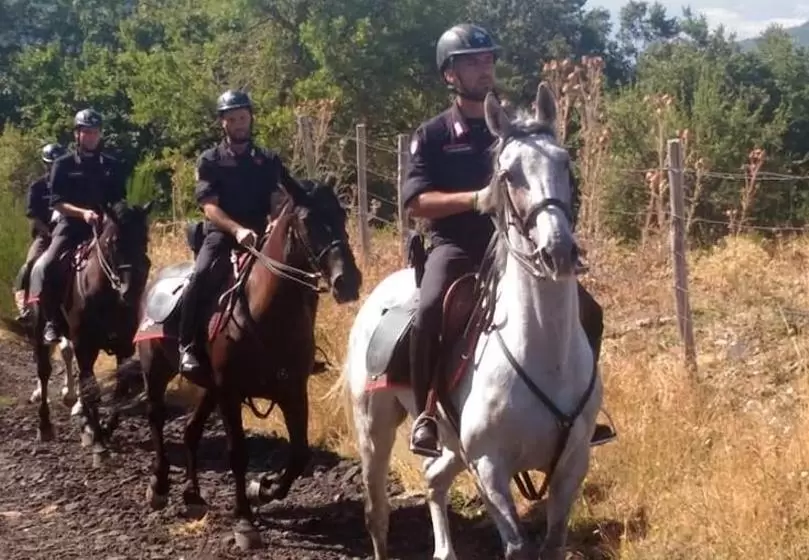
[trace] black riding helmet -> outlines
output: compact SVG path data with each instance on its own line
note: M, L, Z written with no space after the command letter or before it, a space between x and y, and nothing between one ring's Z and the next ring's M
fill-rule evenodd
M51 143L43 147L41 155L43 162L49 164L53 163L57 159L66 153L66 151L64 147L57 143Z
M92 128L101 127L103 120L101 114L91 108L84 109L76 113L74 120L74 128Z
M438 40L436 48L436 63L443 80L444 72L449 64L451 64L455 56L490 52L494 53L495 59L501 48L494 41L488 31L479 26L472 24L459 24L445 31Z
M220 116L226 111L241 108L246 108L252 110L252 103L247 93L237 90L229 90L220 95L217 101L217 112Z

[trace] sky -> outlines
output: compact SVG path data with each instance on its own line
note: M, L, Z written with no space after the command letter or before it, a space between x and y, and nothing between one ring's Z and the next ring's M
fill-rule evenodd
M735 31L739 40L757 36L771 24L776 23L786 27L799 25L809 19L809 3L794 2L789 0L769 0L765 2L753 0L693 0L689 1L667 0L659 0L671 15L681 15L683 6L690 6L694 12L703 13L712 29L721 24L729 31ZM609 10L616 21L620 9L627 0L588 0L585 8L603 7Z

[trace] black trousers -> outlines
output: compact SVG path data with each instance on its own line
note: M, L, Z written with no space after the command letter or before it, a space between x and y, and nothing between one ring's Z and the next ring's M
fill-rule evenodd
M419 293L419 306L415 314L410 344L411 381L413 386L417 412L421 413L424 409L439 351L439 338L443 316L443 298L452 283L466 273L478 271L486 247L472 250L450 243L442 243L432 247L427 257Z
M60 254L68 250L72 251L82 242L88 239L92 234L92 227L83 222L61 218L53 230L50 244L42 257L32 271L30 291L32 295L39 295L43 296L42 307L48 320L56 320L64 290L62 289L64 279L58 278L58 258ZM41 267L41 271L37 270Z
M51 237L37 234L33 239L29 247L25 261L21 266L15 279L15 291L29 291L31 273L33 266L36 261L47 249L51 241Z
M212 230L205 236L195 262L195 267L183 296L179 333L181 346L187 346L193 343L198 326L199 311L217 294L220 288L224 283L231 269L229 258L230 251L238 245L233 237L223 232L216 230Z

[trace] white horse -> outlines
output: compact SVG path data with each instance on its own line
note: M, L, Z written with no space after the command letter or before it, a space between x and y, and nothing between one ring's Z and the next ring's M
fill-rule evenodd
M467 466L471 470L486 507L500 534L507 559L536 559L540 551L522 532L510 487L511 478L522 471L540 470L548 476L547 532L541 548L541 558L557 560L564 558L569 512L589 467L590 441L602 400L602 385L595 368L593 353L580 323L576 277L576 246L572 231L570 207L569 153L555 139L556 102L549 88L543 82L537 92L535 115L510 119L492 94L485 101L486 123L499 140L496 157L496 173L489 194L498 229L495 293L492 327L483 331L462 380L451 390L451 401L459 419L459 430L453 429L443 407L440 411L441 456L425 460L427 500L434 529L434 559L455 559L446 512L448 492L454 478ZM388 275L372 292L360 310L351 329L343 382L351 401L366 493L366 525L373 541L375 560L386 560L389 511L386 482L396 430L408 414L415 416L412 390L403 387L370 392L366 356L371 338L386 311L408 301L417 289L412 268Z

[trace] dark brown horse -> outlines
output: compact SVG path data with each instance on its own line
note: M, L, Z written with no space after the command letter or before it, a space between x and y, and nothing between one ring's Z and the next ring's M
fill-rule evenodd
M196 453L206 419L218 405L225 427L231 468L236 484L235 509L237 542L243 549L260 545L261 539L255 528L246 490L247 451L241 416L242 402L254 408L252 398L268 399L282 409L290 440L290 455L276 486L264 481L253 496L261 501L284 498L309 462L307 380L313 368L315 352L314 326L320 288L319 278L324 278L338 304L358 300L362 279L350 247L346 227L346 215L331 187L306 182L312 207L284 205L271 226L260 239L257 247L237 260L225 293L202 314L205 330L200 348L205 348L207 356L201 356L201 372L188 378L204 391L184 432L187 466L183 499L189 509L206 508L198 483ZM177 335L179 307L184 282L192 270L191 262L161 270L146 295L141 327L136 339L147 392L149 420L156 456L146 499L155 510L166 506L169 487L169 467L163 436L165 417L164 394L168 383L176 374L179 357Z
M94 374L94 365L101 350L117 357L119 362L135 354L132 339L137 329L139 305L149 272L148 243L150 202L142 206L130 206L125 202L120 202L104 211L99 233L94 229L93 237L78 246L76 250L59 256L58 268L65 291L61 308L62 316L58 318L68 341L72 344L78 369L82 424L82 445L92 445L94 463L99 464L107 456L106 436L110 431L102 429L99 411L101 393ZM38 300L32 298L34 355L41 392L38 437L44 441L53 438L47 395L48 382L52 372L51 348L43 342L45 318ZM116 394L123 392L120 384L116 388Z

